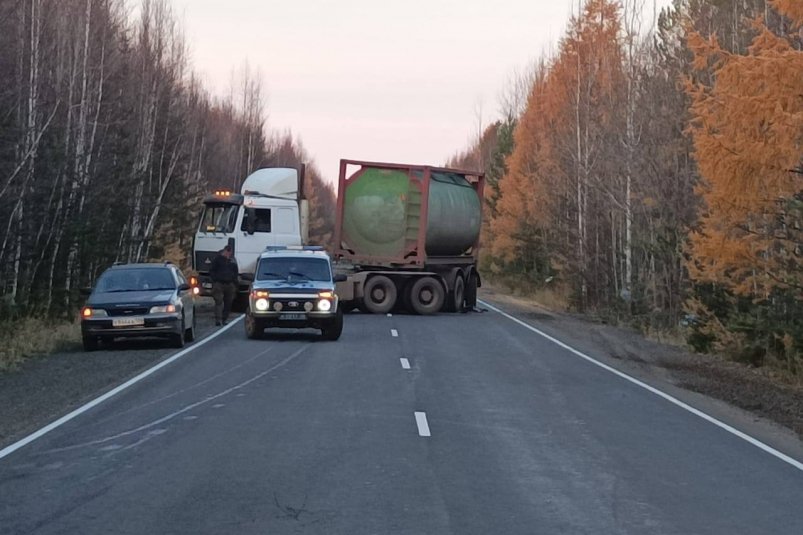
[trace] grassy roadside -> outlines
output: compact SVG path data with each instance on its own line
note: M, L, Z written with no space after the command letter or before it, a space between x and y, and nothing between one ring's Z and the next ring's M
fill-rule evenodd
M18 368L25 359L33 357L77 348L80 344L80 324L76 322L71 322L37 318L26 318L13 321L7 321L0 323L0 373Z

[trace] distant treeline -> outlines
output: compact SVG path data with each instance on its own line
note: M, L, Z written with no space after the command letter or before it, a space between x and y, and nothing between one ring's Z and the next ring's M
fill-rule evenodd
M530 71L515 77L505 92L503 119L479 130L473 146L451 160L452 165L484 168L488 176L487 223L484 232L486 272L520 286L560 294L570 308L650 328L689 327L689 341L699 350L721 350L758 364L768 357L797 373L803 352L803 6L802 0L677 0L660 14L655 28L644 27L642 1L589 0L571 20L555 54L539 60Z
M166 0L143 0L133 16L124 0L18 0L0 2L0 248L0 317L28 314L69 314L77 304L78 288L90 284L99 271L114 262L169 258L186 266L203 193L215 187L237 188L247 173L264 166L297 166L308 157L291 135L268 132L260 76L246 67L240 69L228 98L213 98L189 69L187 45ZM315 166L307 166L306 189L311 201L311 233L317 241L327 241L332 225L333 192L322 180Z

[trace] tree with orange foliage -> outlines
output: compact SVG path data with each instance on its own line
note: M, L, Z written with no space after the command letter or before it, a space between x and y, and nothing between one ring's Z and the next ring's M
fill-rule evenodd
M754 22L757 34L745 55L726 52L714 38L704 39L695 33L689 40L697 71L713 73L713 83L689 82L688 91L692 98L692 131L699 170L704 180L698 191L705 203L698 230L691 238L690 274L695 282L714 284L730 293L735 299L747 298L756 306L774 307L782 303L785 311L790 301L799 303L803 296L803 179L800 173L803 151L803 51L795 49L791 37L774 33L760 19ZM803 4L797 0L774 0L773 7L791 20L795 32L803 26ZM777 334L781 326L773 325L764 329ZM765 335L762 340L771 345L773 336Z

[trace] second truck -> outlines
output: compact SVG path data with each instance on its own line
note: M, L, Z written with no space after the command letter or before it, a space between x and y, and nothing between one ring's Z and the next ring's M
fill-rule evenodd
M338 272L347 276L347 281L337 283L337 292L344 306L372 313L386 313L399 308L425 315L442 311L461 311L475 307L481 279L477 267L482 214L484 175L475 172L427 166L341 160L340 166L333 254Z

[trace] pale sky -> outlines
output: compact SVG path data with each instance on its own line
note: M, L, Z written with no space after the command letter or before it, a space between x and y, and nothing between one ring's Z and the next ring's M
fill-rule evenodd
M441 164L454 153L465 148L477 127L477 110L480 104L485 125L499 116L499 95L514 69L521 69L544 52L553 51L578 0L172 0L177 18L181 21L189 44L193 67L215 94L228 93L233 70L240 69L246 61L262 73L268 108L268 128L280 130L291 129L301 140L327 180L336 181L339 158L426 164ZM653 0L647 0L646 23L653 19ZM659 7L670 0L658 0Z

